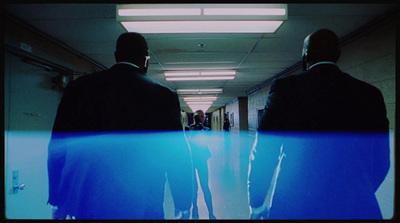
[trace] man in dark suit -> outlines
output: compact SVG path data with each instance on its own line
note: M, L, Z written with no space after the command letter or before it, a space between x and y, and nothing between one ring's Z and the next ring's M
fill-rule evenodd
M67 86L58 109L48 150L49 198L49 203L56 207L55 218L64 218L68 215L77 219L160 219L164 218L163 206L166 175L168 175L171 190L179 190L180 197L174 197L177 208L187 214L183 217L188 218L191 201L192 186L191 157L189 148L182 129L180 118L180 106L176 92L154 81L146 75L148 64L148 47L145 39L139 33L125 33L118 37L115 54L117 64L107 70L78 78Z
M252 151L248 182L249 198L253 218L268 217L272 219L378 219L382 217L375 193L384 179L390 166L389 151L388 123L384 101L381 93L376 87L356 79L341 71L336 64L340 54L337 36L331 30L321 29L305 38L303 53L304 72L284 78L276 79L271 87ZM269 191L270 195L266 198Z
M188 140L190 144L191 148L193 165L193 188L192 215L192 219L199 219L197 201L198 183L196 175L196 170L203 193L205 202L209 213L209 219L216 219L213 212L213 208L212 197L209 186L208 181L209 176L208 161L211 156L209 148L210 135L209 134L210 128L203 126L205 115L202 110L198 110L194 112L193 118L194 122L189 128Z

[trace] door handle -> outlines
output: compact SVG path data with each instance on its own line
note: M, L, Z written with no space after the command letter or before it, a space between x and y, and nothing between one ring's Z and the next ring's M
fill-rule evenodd
M13 192L16 193L19 191L17 190L24 190L25 186L25 184L21 183L23 184L18 185L14 185L13 188Z

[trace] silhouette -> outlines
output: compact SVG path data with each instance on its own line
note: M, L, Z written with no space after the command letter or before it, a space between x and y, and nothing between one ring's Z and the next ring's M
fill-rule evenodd
M146 76L148 65L148 47L145 39L139 33L123 33L117 40L115 55L117 64L107 70L81 77L70 83L66 88L58 109L48 150L49 198L48 202L56 208L55 218L97 219L164 219L163 203L166 173L172 189L180 191L180 196L175 197L177 209L190 211L192 188L191 180L192 176L190 151L184 136L180 119L180 108L177 93Z
M190 129L189 140L192 152L193 166L193 198L192 203L193 207L192 212L192 219L198 219L199 217L198 213L197 200L198 184L196 176L196 169L200 183L202 189L209 214L209 219L215 219L213 212L212 196L208 184L208 165L207 161L212 156L208 147L209 138L206 132L210 130L208 127L203 127L203 122L205 117L203 111L199 110L194 113L194 123L188 128Z
M227 116L227 113L224 113L224 117L223 130L226 131L230 131L230 122Z
M340 70L336 64L340 54L338 39L335 33L326 29L321 29L304 38L303 65L304 72L284 78L276 79L271 87L251 155L248 180L249 200L252 212L251 218L292 219L382 219L375 193L384 179L390 166L389 151L388 123L384 101L381 93L376 87L354 78ZM266 197L270 189L273 196Z

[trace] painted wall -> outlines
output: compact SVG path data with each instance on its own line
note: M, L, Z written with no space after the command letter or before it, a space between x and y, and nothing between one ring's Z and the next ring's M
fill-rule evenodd
M345 72L356 78L367 82L375 86L380 89L384 97L387 111L387 116L390 123L391 157L391 166L388 175L376 194L383 214L384 218L391 218L393 214L394 184L394 146L395 112L395 106L396 102L395 97L396 90L395 81L395 69L396 29L396 23L392 22L341 48L342 53L337 65ZM248 105L249 111L249 125L250 135L254 136L254 133L258 126L257 119L257 114L258 110L263 109L270 89L270 84L259 91L249 96L249 101Z
M224 108L221 108L211 113L211 129L214 130L222 130L223 118Z

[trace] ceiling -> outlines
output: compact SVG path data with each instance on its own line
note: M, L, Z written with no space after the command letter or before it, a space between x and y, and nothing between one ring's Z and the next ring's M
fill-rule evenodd
M211 112L223 106L237 97L247 96L246 91L300 61L303 41L307 35L321 28L327 28L336 32L339 38L343 37L382 14L394 8L395 4L288 4L288 18L274 34L144 34L149 46L151 56L148 74L152 78L173 89L182 88L223 88L223 93L218 94L218 98L207 112ZM116 4L5 4L5 10L41 31L49 35L107 67L111 67L115 62L114 57L115 43L119 35L126 31L116 19ZM209 68L222 69L237 69L236 79L227 81L179 82L169 82L165 80L163 70L194 69L194 68L203 69ZM181 108L187 112L191 112L188 106L180 98ZM203 49L197 45L203 43L207 46Z

